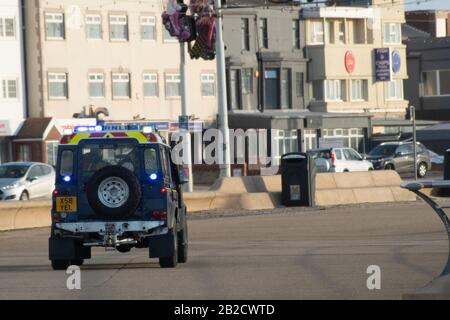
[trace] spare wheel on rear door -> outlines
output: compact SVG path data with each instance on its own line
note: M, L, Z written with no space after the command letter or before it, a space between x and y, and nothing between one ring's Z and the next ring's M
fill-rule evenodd
M122 219L132 215L136 211L141 199L141 190L139 181L135 174L126 168L119 166L106 166L94 174L88 182L86 188L87 198L90 205L96 213L101 217L109 220Z

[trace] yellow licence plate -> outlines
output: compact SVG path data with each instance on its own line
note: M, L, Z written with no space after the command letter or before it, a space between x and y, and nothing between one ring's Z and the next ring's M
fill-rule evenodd
M73 212L77 211L77 198L75 197L56 197L56 211L59 212Z

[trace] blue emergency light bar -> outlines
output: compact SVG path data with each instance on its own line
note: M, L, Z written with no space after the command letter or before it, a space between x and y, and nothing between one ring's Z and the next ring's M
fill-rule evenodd
M104 125L86 126L78 126L74 128L74 133L98 132L113 131L143 131L146 133L155 132L155 125L131 124L102 124Z

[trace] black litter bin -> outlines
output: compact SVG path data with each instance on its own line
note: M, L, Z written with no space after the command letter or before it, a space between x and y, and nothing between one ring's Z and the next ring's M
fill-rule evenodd
M444 169L443 167L444 175L444 180L450 180L450 149L448 149L445 151L444 158Z
M282 204L286 206L307 206L311 207L315 205L315 180L316 170L314 161L307 153L292 153L284 154L281 158L281 171L282 193Z

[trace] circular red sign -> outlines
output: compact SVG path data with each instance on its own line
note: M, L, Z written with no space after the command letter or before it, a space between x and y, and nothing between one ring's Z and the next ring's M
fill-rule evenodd
M352 73L353 72L355 68L356 62L354 55L351 51L347 51L345 55L345 67L348 73Z

